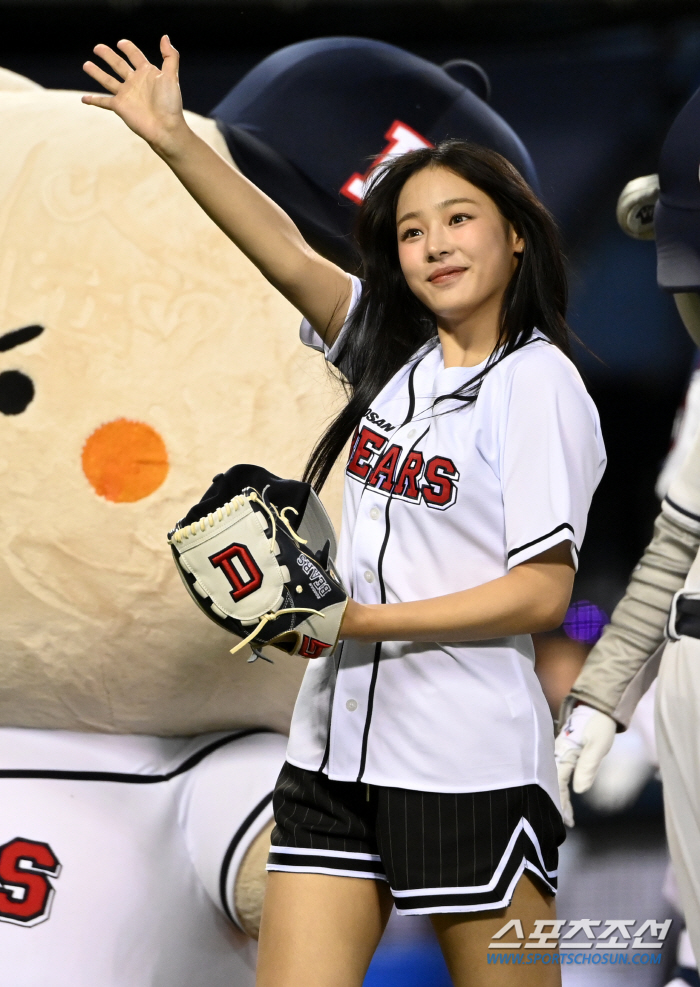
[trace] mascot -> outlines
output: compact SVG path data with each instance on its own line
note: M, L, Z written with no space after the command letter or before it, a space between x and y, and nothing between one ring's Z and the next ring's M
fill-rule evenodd
M680 940L675 985L698 985L697 958L700 954L700 747L698 727L700 713L700 605L700 391L695 373L688 389L686 409L673 448L658 480L657 491L663 499L652 540L634 571L625 594L598 644L594 647L562 708L560 723L564 725L556 743L562 801L569 826L574 824L567 786L572 775L575 792L589 789L617 731L626 729L638 702L656 680L655 731L664 795L667 837L678 890L668 896L681 907L688 925ZM697 179L700 154L700 90L694 94L674 122L662 148L658 175L646 176L628 183L618 202L618 218L625 231L640 239L656 238L658 286L673 294L680 315L695 344L700 346L700 186Z
M117 119L82 104L78 93L47 90L4 70L0 74L0 119L4 136L0 176L0 499L3 535L0 551L0 799L0 942L4 972L14 986L247 987L254 981L254 950L269 840L271 790L284 757L286 731L305 662L269 648L259 662L247 647L231 657L232 638L190 605L166 543L166 533L216 474L236 463L258 463L281 477L297 476L340 395L323 367L296 339L297 314L193 202L163 163ZM297 44L266 59L237 85L207 119L189 113L192 128L290 212L312 244L353 271L357 265L349 234L371 161L454 136L474 139L504 153L534 185L534 168L516 134L487 106L488 82L480 68L463 61L440 67L379 42L340 38ZM339 478L323 491L331 517L339 518Z

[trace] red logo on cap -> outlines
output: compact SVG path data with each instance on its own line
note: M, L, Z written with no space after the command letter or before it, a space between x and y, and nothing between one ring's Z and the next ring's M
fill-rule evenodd
M435 146L412 128L396 119L384 136L389 142L364 175L356 172L342 186L340 193L358 204L362 203L366 190L366 184L367 180L377 167L393 158L413 150Z

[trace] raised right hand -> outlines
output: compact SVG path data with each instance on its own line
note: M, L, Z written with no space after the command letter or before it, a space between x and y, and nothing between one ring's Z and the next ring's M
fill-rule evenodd
M579 794L588 790L593 783L602 760L611 748L617 729L616 721L610 716L580 702L571 713L555 741L555 759L557 766L563 820L567 826L574 827L574 820L569 791L569 784L573 773L573 787L575 792Z
M159 44L164 63L159 70L131 41L120 40L115 51L105 45L97 45L93 51L114 71L117 79L92 62L85 63L84 68L88 75L104 87L110 95L85 94L82 98L84 103L113 111L161 157L207 214L248 257L262 273L308 320L330 347L343 325L352 295L352 282L345 272L310 248L288 215L219 153L189 127L184 117L178 79L179 54L165 35Z
M129 40L118 41L117 48L126 55L126 59L105 44L97 45L93 50L122 80L116 79L90 60L82 66L85 72L113 95L107 96L88 94L81 97L84 103L111 110L121 117L130 129L149 143L157 153L166 154L173 150L179 132L186 128L178 79L179 54L171 44L167 36L163 36L160 43L163 64L161 69L150 63L144 54Z

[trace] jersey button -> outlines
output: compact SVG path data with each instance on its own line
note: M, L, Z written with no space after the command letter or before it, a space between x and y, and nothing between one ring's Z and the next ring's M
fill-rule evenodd
M358 705L357 701L354 699L348 699L345 704L348 711L352 712L356 710Z
M411 429L408 433L408 437L409 439L413 438L416 434L416 430L417 431L414 427L414 429Z
M376 520L380 517L380 512L379 508L375 506L376 507L372 507L370 511L370 515L371 519Z
M364 572L364 576L365 580L369 583L372 583L374 580L374 576L372 572L368 570Z

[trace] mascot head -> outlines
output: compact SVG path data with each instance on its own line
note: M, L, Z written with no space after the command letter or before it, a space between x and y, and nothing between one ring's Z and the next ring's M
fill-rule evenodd
M482 70L471 62L453 61L441 67L389 44L360 38L327 38L295 44L274 53L246 75L212 111L232 155L243 172L290 213L309 243L352 271L358 266L350 235L358 203L363 199L365 173L376 160L452 138L474 141L499 152L513 164L533 187L538 188L533 164L523 144L506 122L488 106L489 82Z

